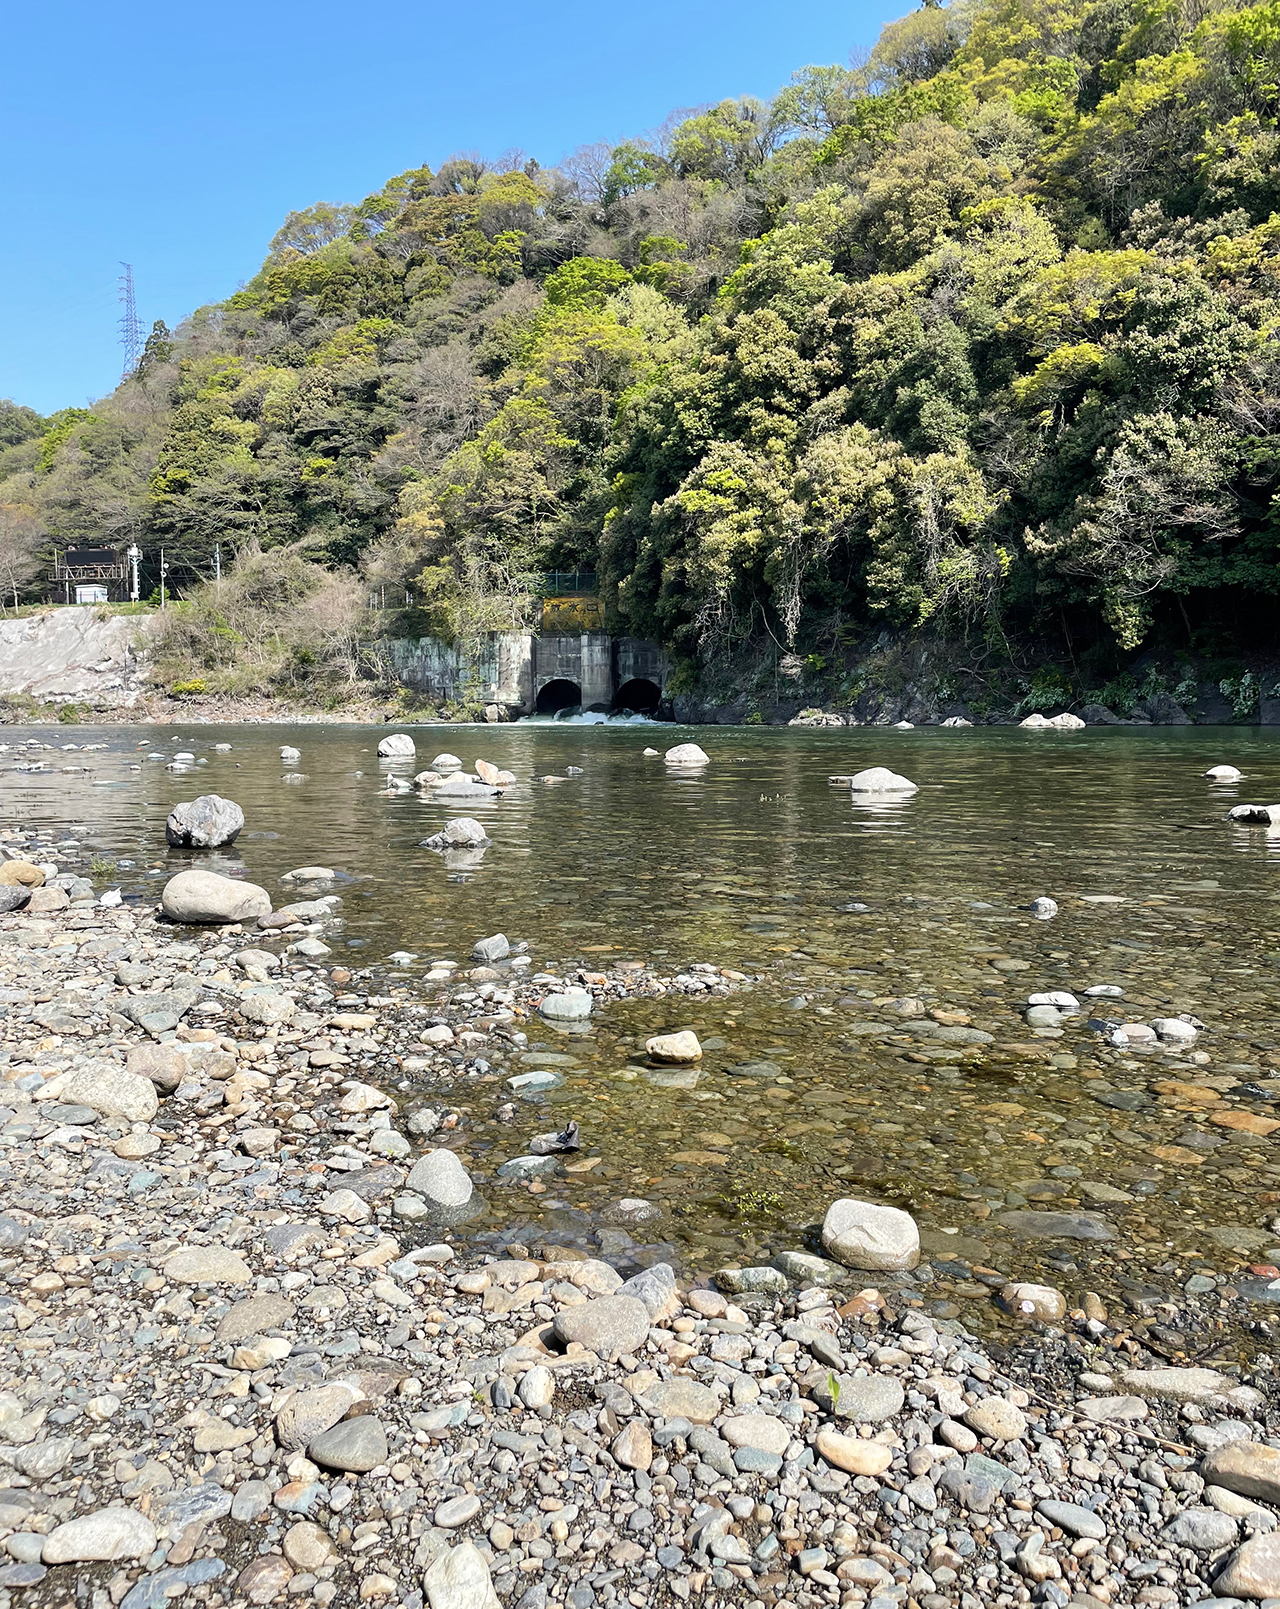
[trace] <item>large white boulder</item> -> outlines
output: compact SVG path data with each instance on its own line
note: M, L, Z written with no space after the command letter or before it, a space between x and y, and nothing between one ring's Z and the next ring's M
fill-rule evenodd
M165 913L174 922L194 924L235 923L254 919L271 913L271 899L266 890L256 884L206 871L193 869L179 873L167 882L160 899Z
M665 763L670 766L680 768L698 768L709 764L709 757L701 747L694 743L683 743L668 749L664 755Z
M918 786L908 779L882 766L877 766L861 771L850 778L851 791L857 793L913 793L918 791Z
M903 1210L843 1197L831 1205L824 1220L822 1234L824 1247L830 1257L850 1268L873 1271L904 1271L916 1267L920 1259L920 1240L918 1228L913 1218Z
M1206 770L1202 775L1207 779L1222 782L1234 783L1242 780L1243 774L1240 770L1233 766L1227 765L1216 765Z
M402 758L414 756L416 751L414 741L408 734L391 734L381 740L377 747L377 753L380 758Z
M1065 712L1049 719L1038 713L1028 716L1019 723L1022 728L1044 730L1074 730L1083 729L1087 723L1080 717L1068 712Z

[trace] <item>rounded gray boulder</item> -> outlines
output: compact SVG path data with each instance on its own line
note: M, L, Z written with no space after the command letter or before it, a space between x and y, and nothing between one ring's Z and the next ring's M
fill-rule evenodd
M267 891L259 885L201 870L189 870L177 874L166 883L161 898L162 909L172 921L187 924L216 924L241 922L267 915L271 910L271 898Z
M166 841L171 847L190 848L214 848L234 842L245 825L244 813L239 805L215 794L199 796L195 800L177 804L167 818L165 829Z

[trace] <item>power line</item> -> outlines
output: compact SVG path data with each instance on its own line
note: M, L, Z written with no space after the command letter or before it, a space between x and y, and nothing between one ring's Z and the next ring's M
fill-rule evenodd
M125 362L121 379L127 379L137 368L143 350L143 333L136 309L133 269L131 264L121 263L124 273L118 277L118 300L126 309L118 322L120 331L120 341L125 351Z

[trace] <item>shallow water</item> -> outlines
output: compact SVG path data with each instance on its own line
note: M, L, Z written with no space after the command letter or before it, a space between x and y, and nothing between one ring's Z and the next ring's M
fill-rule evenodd
M1231 803L1280 799L1280 734L1244 729L938 730L700 728L542 723L416 729L417 762L378 762L379 729L304 726L10 729L9 742L107 743L106 751L43 753L45 772L16 774L17 748L0 755L4 824L65 826L110 859L136 862L118 874L126 893L147 893L191 857L163 850L163 819L174 802L210 790L237 799L249 820L240 842L200 863L244 872L274 891L283 871L318 862L349 875L333 959L369 967L404 949L422 958L392 974L412 985L433 956L466 961L474 940L497 930L529 942L536 964L575 967L644 960L668 976L700 960L749 972L761 981L730 998L635 1000L600 1011L590 1034L569 1040L532 1025L530 1047L573 1057L563 1085L497 1125L501 1085L457 1087L475 1160L484 1172L573 1115L598 1166L532 1197L518 1187L495 1189L475 1236L588 1238L619 1195L643 1195L666 1208L659 1233L690 1272L755 1261L802 1242L834 1195L864 1194L914 1211L937 1279L919 1292L938 1311L992 1324L988 1270L1139 1308L1203 1272L1254 1282L1265 1318L1265 1282L1241 1267L1279 1257L1280 1164L1275 1140L1211 1121L1231 1112L1269 1118L1280 1101L1280 1030L1280 839L1226 822ZM1057 1038L1033 1034L1018 1011L1031 991L1121 985L1110 1014L1138 1021L1191 1011L1204 1021L1201 1065L1180 1054L1113 1051L1080 1015ZM444 749L508 766L523 780L501 802L458 808L378 791L387 770L410 775ZM964 1013L995 1042L971 1047L924 1039L877 1001L909 995ZM452 870L418 843L453 813L481 816L494 844L472 871ZM646 1034L692 1026L708 1046L693 1088L643 1066ZM1034 1237L999 1215L1025 1209L1091 1213L1116 1236L1107 1242ZM910 799L860 804L826 778L885 763L921 785ZM641 752L695 737L713 757L705 774L675 775ZM144 755L189 750L209 762L175 774ZM1246 771L1239 786L1212 785L1199 773L1222 761ZM1042 893L1060 902L1058 917L1037 922L1024 907ZM277 759L284 741L303 750L292 768Z

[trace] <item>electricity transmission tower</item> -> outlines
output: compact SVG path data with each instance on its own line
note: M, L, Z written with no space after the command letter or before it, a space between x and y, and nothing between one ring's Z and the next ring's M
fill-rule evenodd
M124 273L118 277L118 300L123 306L125 311L119 320L120 340L125 352L125 361L121 379L127 379L136 369L142 353L143 343L142 327L137 315L132 264L122 263Z

